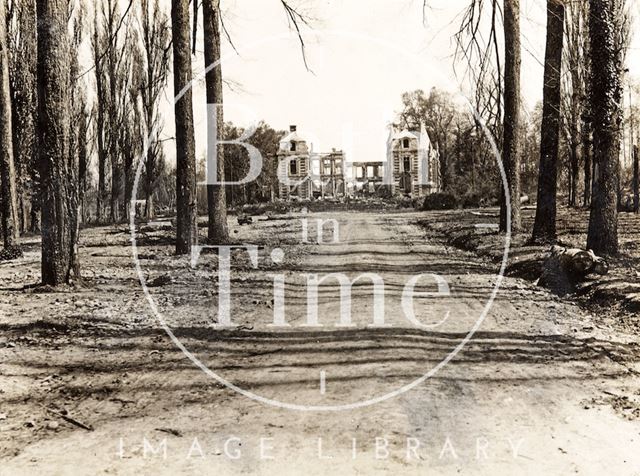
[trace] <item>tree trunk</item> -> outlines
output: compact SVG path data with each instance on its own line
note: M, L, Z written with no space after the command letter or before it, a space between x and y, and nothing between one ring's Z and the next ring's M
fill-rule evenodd
M75 151L79 143L79 138L77 132L69 128L69 132L68 161L66 170L67 190L66 198L69 215L68 225L69 229L70 263L70 274L73 274L78 280L80 277L80 265L78 259L78 252L80 225L81 221L80 208L79 154ZM70 80L69 86L69 91L76 92ZM75 76L71 68L70 79ZM73 100L70 100L71 105L70 110L73 110Z
M585 80L578 70L578 68L573 68L577 71L571 71L571 78L572 90L571 97L570 130L570 136L569 140L570 146L570 164L571 186L571 193L570 206L574 208L578 206L578 188L580 168L580 164L582 160L583 150L582 132L580 127L581 123L581 117L584 110L582 106L582 99L584 96L584 86ZM571 45L564 45L563 50L570 46Z
M174 93L177 99L175 103L176 145L177 150L176 159L176 207L177 211L176 254L188 254L197 240L196 167L191 80L192 80L190 38L189 0L172 0L171 16L172 24L174 79ZM182 93L183 88L187 89Z
M21 193L19 193L18 198L18 204L20 219L20 232L23 233L29 230L29 222L30 210L29 201L26 194L26 190L23 189Z
M107 0L108 13L105 26L108 37L107 49L105 58L108 80L108 112L110 120L108 127L108 151L111 169L110 218L111 223L118 223L120 219L120 195L122 191L122 176L121 151L118 145L122 131L118 129L124 127L118 106L119 102L119 89L120 77L120 63L118 43L117 25L119 20L119 13L117 9L117 0ZM121 55L125 53L120 51Z
M634 145L633 150L633 207L635 213L640 213L640 173L638 149L638 145Z
M69 41L67 29L67 0L40 0L37 5L38 34L37 38L38 74L38 141L39 161L42 185L42 284L57 285L69 281L72 266L75 262L75 244L73 240L73 215L77 211L70 209L68 200L71 192L68 180L71 174L67 171L69 123Z
M521 227L520 210L520 146L519 142L521 93L520 88L521 57L520 18L520 0L504 0L504 27L505 49L504 92L504 120L503 143L503 165L508 185L510 201L507 205L506 192L504 190L501 198L500 221L500 230L505 232L510 228L512 233L518 233ZM508 216L508 205L510 205L510 216Z
M593 159L595 167L590 219L586 246L598 254L611 255L618 253L617 210L619 179L619 163L622 116L622 55L617 43L617 37L619 33L621 12L617 0L591 0L590 7L591 82L591 98L593 117Z
M229 235L227 223L226 197L224 186L220 185L207 185L208 217L208 237L211 242L217 244L222 244L229 241ZM219 18L220 13L219 6L219 0L203 0L204 41L205 68L219 61L221 56ZM206 94L207 104L216 104L216 137L218 141L222 139L224 127L223 100L223 89L221 64L217 64L206 74ZM225 172L224 151L222 145L218 144L215 150L217 175L218 180L224 180ZM207 153L214 153L212 150Z
M145 206L144 215L147 220L155 218L155 210L153 200L155 169L155 161L153 147L149 145L146 152L145 163L145 170L143 190L144 190ZM152 122L150 111L147 116L147 124L151 124Z
M578 197L580 167L584 156L585 166L591 167L585 163L589 160L590 127L589 108L587 93L589 68L588 45L588 2L564 2L565 10L565 43L563 47L563 77L569 77L565 84L569 87L563 90L563 96L569 96L563 116L566 117L567 135L567 143L570 155L569 168L571 193L569 205L574 207L588 199L588 194ZM590 187L590 170L585 167L585 191Z
M588 138L590 135L590 131L588 134L583 131L583 139L584 167L584 180L583 203L583 207L589 207L591 202L592 176L592 157L591 142ZM585 123L584 125L588 127Z
M89 158L89 145L90 137L89 130L91 117L89 112L84 109L85 105L82 103L82 110L80 115L79 132L78 157L78 204L80 212L80 223L86 223L87 219L86 199Z
M144 166L145 171L143 185L144 196L146 203L144 214L146 218L150 219L155 217L155 210L153 204L155 187L161 167L164 163L162 147L158 139L162 129L162 122L159 117L158 106L160 96L163 92L168 73L170 57L168 51L171 38L169 20L161 10L158 0L141 0L142 16L142 52L146 68L142 68L140 72L143 79L143 83L140 90L143 112L141 116L145 132L149 137L149 142L146 154Z
M155 217L155 207L154 203L153 192L150 192L146 197L144 213L144 217L148 220L156 218Z
M83 111L81 117L79 140L78 161L78 197L80 213L80 223L85 223L86 221L85 197L87 188L87 175L88 153L87 149L88 133L88 120L87 113Z
M98 171L98 186L96 202L96 218L99 223L103 220L104 204L106 197L106 167L107 157L106 148L104 143L105 133L105 110L107 101L106 92L105 79L103 73L101 42L98 27L97 14L94 24L93 52L94 58L94 66L96 82L96 100L97 118L96 125L97 147Z
M533 241L540 243L550 243L556 241L557 189L557 169L560 126L561 92L561 76L564 30L564 5L553 0L547 0L547 31L544 75L543 112L541 129L540 160L537 196L537 206L533 234Z
M122 188L122 171L119 162L116 158L120 154L114 146L111 151L110 156L111 160L112 178L111 183L110 206L110 221L117 224L120 220L120 195Z
M19 33L18 38L14 38L16 51L12 56L14 64L10 65L12 77L11 84L12 127L13 137L13 153L17 179L18 206L20 231L25 232L30 229L30 214L33 207L38 208L35 204L39 179L36 169L35 132L36 108L36 98L37 94L36 79L37 58L33 51L36 51L36 9L35 0L22 0L14 4L16 18L15 27Z
M98 106L98 118L96 126L98 130L97 135L98 174L98 187L96 203L96 217L98 222L103 221L104 205L106 194L106 154L103 137L104 129L104 113L101 106Z
M580 158L579 145L575 143L571 145L570 169L571 190L570 207L577 207L577 195L578 191L579 171Z
M41 193L38 191L34 196L30 213L30 231L34 233L39 233L41 230L41 210L40 203Z
M19 232L16 184L12 141L13 142L9 77L8 46L6 24L6 5L4 1L0 1L0 123L0 161L2 220L2 229L5 249L16 247Z
M125 220L129 219L131 210L130 206L133 193L134 177L135 172L134 167L135 155L137 150L134 143L134 138L130 136L125 143L125 147L123 151L124 159L124 199L122 205L122 216ZM126 124L126 127L133 128L127 134L136 134L133 124ZM139 119L135 113L137 123Z
M153 201L154 186L156 171L156 166L155 149L153 145L149 144L146 151L145 162L145 171L143 188L145 201L145 206L144 215L147 220L155 218L155 209ZM152 106L150 105L145 106L145 112L146 124L153 124L153 115ZM150 140L155 140L155 137ZM148 131L149 134L152 131Z
M590 102L590 65L587 68L587 76L588 80L585 89L585 97L583 101L582 128L582 144L584 159L584 180L583 203L583 207L590 207L591 203L591 194L593 185L592 181L593 173L593 139L592 108ZM587 52L587 59L590 55L589 50Z

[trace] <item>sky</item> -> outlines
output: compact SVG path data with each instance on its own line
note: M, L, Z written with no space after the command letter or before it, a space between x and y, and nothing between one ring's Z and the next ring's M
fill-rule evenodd
M287 130L292 123L313 139L317 152L329 151L333 148L347 150L347 161L385 160L386 125L400 109L402 92L436 87L450 91L463 99L468 88L463 79L464 66L454 64L455 45L453 38L468 0L429 0L424 23L421 0L290 0L311 19L303 31L308 70L304 63L298 38L291 29L279 0L221 0L224 21L237 52L224 40L221 66L225 80L225 119L245 127L258 120L264 120L276 129ZM526 109L531 109L542 97L542 85L546 16L544 0L522 0L523 65L522 70L522 87ZM206 148L206 105L203 79L204 59L201 51L193 57L194 79L193 93L198 157L202 157ZM172 90L170 83L161 108L166 118L163 137L173 137ZM640 77L639 38L634 38L628 64L632 76ZM169 160L176 156L171 142L165 142ZM162 0L163 7L169 11L170 0Z

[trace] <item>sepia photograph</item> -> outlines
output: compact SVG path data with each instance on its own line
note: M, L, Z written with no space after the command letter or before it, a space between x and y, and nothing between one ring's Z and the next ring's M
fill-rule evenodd
M640 1L623 0L0 0L0 476L45 475L532 475L640 476Z

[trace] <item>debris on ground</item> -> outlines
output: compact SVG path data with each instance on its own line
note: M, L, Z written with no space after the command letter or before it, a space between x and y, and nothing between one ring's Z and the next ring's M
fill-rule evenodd
M524 207L522 211L522 232L512 236L508 248L506 248L505 235L490 227L497 225L499 217L495 209L465 210L454 210L440 213L417 221L424 229L442 234L449 245L489 260L499 265L507 251L508 259L505 276L518 277L533 282L539 281L545 272L545 263L549 255L548 245L533 244L530 239L535 215L535 207ZM622 212L619 216L619 231L620 253L618 257L609 257L606 262L597 261L597 269L559 291L563 294L600 315L615 314L614 322L626 329L640 330L640 284L638 280L640 265L640 249L636 232L640 226L640 215ZM584 251L587 239L587 229L589 221L588 210L559 207L557 216L558 244L562 249L578 249ZM549 277L547 273L541 284Z
M584 250L576 248L569 248L557 246L553 246L546 258L544 262L542 274L538 282L539 285L544 287L561 296L574 293L577 289L577 286L590 274L606 275L608 272L608 266L607 261L603 258L595 255L592 250Z

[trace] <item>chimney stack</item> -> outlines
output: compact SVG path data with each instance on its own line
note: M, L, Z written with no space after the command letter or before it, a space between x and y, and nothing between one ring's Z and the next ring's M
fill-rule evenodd
M297 126L295 125L290 125L290 132L295 132L297 130Z

